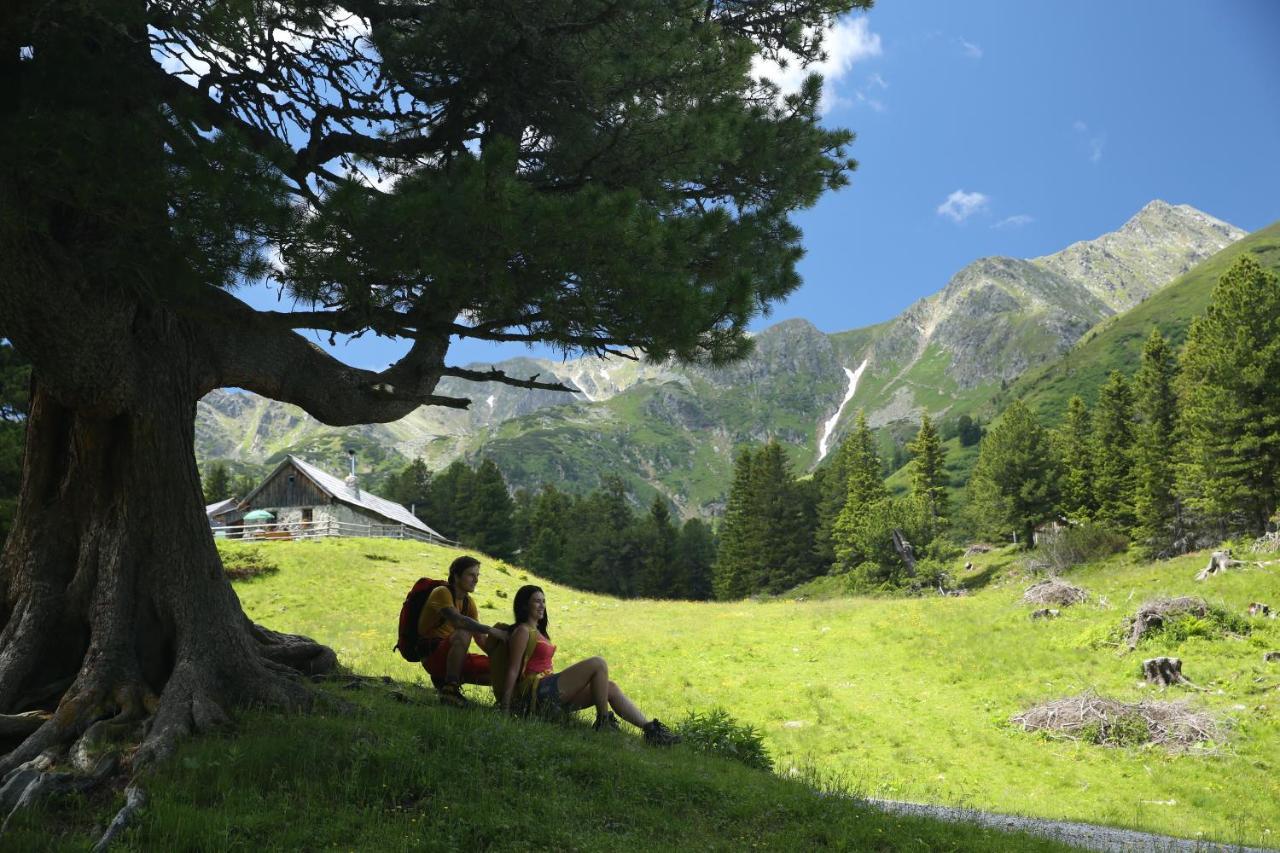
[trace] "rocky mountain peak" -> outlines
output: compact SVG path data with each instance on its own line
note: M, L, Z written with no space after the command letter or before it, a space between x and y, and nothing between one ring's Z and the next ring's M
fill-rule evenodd
M1080 241L1057 253L1033 259L1032 263L1080 283L1115 313L1128 310L1184 272L1244 236L1245 232L1188 205L1174 205L1162 200L1152 200L1118 229L1092 240Z

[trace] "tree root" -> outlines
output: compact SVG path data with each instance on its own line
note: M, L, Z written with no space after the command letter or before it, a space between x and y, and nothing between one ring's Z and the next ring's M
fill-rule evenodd
M131 784L125 790L126 800L125 805L117 814L102 836L92 849L92 853L104 853L115 838L127 825L130 819L140 810L146 806L147 796L144 790L136 785Z

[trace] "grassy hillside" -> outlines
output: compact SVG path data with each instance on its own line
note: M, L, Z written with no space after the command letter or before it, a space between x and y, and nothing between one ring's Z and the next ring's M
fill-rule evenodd
M1202 313L1208 305L1213 287L1233 261L1246 254L1252 255L1265 267L1280 271L1280 226L1279 222L1244 237L1194 268L1131 310L1104 321L1088 333L1062 359L1044 367L1029 371L1017 380L1000 399L999 406L1020 397L1048 422L1057 422L1065 411L1067 399L1078 393L1090 403L1112 369L1133 373L1139 363L1142 346L1152 328L1157 328L1178 347L1183 343L1192 319Z
M1262 663L1262 651L1280 648L1280 621L1256 620L1250 637L1159 642L1126 655L1099 642L1144 600L1162 594L1197 594L1240 614L1251 600L1280 603L1280 576L1275 567L1236 571L1202 585L1192 580L1205 555L1140 565L1121 558L1077 572L1072 579L1091 590L1091 603L1068 609L1053 622L1030 622L1030 608L1018 603L1024 581L988 582L1014 569L1014 555L998 553L977 560L972 584L989 583L969 598L778 600L719 603L622 601L545 584L559 664L600 653L609 660L613 677L649 712L672 722L688 711L720 707L762 730L779 769L813 768L868 795L1107 823L1184 836L1265 844L1280 833L1280 714L1280 665ZM263 546L282 569L275 575L236 584L248 613L273 628L310 634L335 646L342 661L361 673L423 682L423 672L390 653L395 615L406 587L421 574L440 574L455 551L412 543L348 540ZM1045 739L1009 725L1009 717L1032 704L1089 689L1130 702L1152 694L1139 680L1140 658L1167 653L1184 658L1186 674L1206 691L1169 690L1223 717L1233 725L1229 740L1207 753L1172 756L1157 748L1114 749ZM483 570L478 596L482 621L508 617L510 597L526 579L521 570L490 561ZM634 758L667 768L667 758L642 753Z
M414 543L350 540L340 542L275 544L259 552L281 567L277 574L236 584L253 618L324 638L335 645L343 662L365 676L385 674L397 679L334 680L319 687L326 698L317 712L305 715L245 713L226 734L188 740L170 762L145 780L150 803L113 849L128 850L645 850L898 850L1057 851L1068 848L1042 839L883 813L860 804L850 775L811 760L778 776L684 747L651 750L632 734L597 735L584 725L558 726L512 719L484 707L463 711L439 707L419 670L388 651L403 588L420 573L440 575L457 552ZM670 679L654 678L652 649L642 637L632 644L651 662L649 670L629 663L618 635L603 630L602 618L634 630L632 606L544 584L552 596L553 632L562 663L602 648L615 662L615 676L651 710L674 722L685 703ZM0 849L79 851L89 847L124 799L119 791L99 791L88 799L69 798L18 815L0 841ZM515 568L488 564L483 580L481 619L495 620L524 576ZM224 553L247 550L224 542ZM668 605L645 603L651 613ZM488 691L468 687L481 700Z

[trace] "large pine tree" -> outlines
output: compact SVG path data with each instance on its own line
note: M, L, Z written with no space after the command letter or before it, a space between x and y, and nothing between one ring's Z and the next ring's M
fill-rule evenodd
M1135 524L1133 471L1135 427L1132 389L1124 374L1117 370L1112 372L1100 392L1093 414L1091 445L1092 482L1097 520L1118 531L1128 532Z
M1052 517L1058 498L1059 467L1047 431L1023 403L1015 400L982 439L978 459L969 483L970 504L984 532L998 537L1015 532L1025 547L1032 547L1034 527Z
M715 571L715 590L718 598L735 598L758 593L777 593L808 579L816 573L813 546L812 508L803 489L798 486L785 452L779 444L772 441L757 451L744 450L739 455L725 517Z
M1092 420L1086 404L1080 396L1074 395L1069 399L1065 419L1053 434L1053 445L1058 455L1062 473L1060 499L1060 507L1063 514L1072 521L1079 522L1091 519L1097 511L1093 481Z
M1176 432L1178 413L1176 390L1177 364L1174 353L1158 329L1153 329L1144 346L1140 368L1134 377L1135 399L1134 407L1137 421L1134 451L1134 539L1145 555L1151 558L1173 554L1179 534L1178 509L1175 491Z
M1206 313L1192 322L1183 356L1180 383L1184 456L1178 474L1180 492L1208 528L1219 535L1234 532L1259 533L1276 510L1280 475L1280 341L1280 280L1248 256L1236 260L1215 287Z
M0 16L0 88L6 95L0 132L0 330L33 364L32 399L19 504L0 565L0 713L56 704L59 712L0 761L0 775L57 745L72 745L96 720L151 720L137 764L167 753L182 735L217 725L235 705L307 705L314 694L286 671L330 669L335 655L320 644L267 631L248 620L222 571L203 509L193 447L196 401L215 387L241 387L299 407L330 426L395 421L423 405L467 406L435 391L444 376L558 389L558 384L449 365L450 342L461 338L535 342L592 355L635 348L652 357L720 363L745 354L752 317L799 286L800 235L790 216L846 181L848 133L820 122L821 80L812 76L792 98L753 76L753 61L795 54L800 68L822 57L821 33L860 0L694 4L663 0L433 3L375 0L194 3L163 0L8 2ZM297 330L404 338L405 355L381 372L344 365ZM274 278L294 312L252 307L231 292L238 281Z
M834 540L838 569L851 570L871 556L867 541L873 518L879 510L877 505L889 497L884 484L881 461L864 412L859 410L854 430L846 440L848 446L845 464L846 480L846 500L834 524Z
M927 413L922 416L921 424L914 440L907 444L907 450L912 456L910 476L912 497L923 516L923 529L930 539L945 527L949 519L948 477L946 471L946 453L937 431Z

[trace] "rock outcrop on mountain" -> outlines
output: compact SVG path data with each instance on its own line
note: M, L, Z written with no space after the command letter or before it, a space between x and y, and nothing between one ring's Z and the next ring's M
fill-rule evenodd
M1243 236L1240 230L1187 206L1152 201L1116 231L1037 259L983 258L963 267L939 292L919 300L890 322L848 332L827 335L805 320L786 320L757 334L752 356L728 368L682 367L621 359L512 359L494 366L512 376L560 379L577 393L537 391L450 378L441 382L437 393L472 399L469 410L423 408L397 423L342 429L322 426L298 409L245 394L217 390L201 401L197 419L197 456L261 464L286 452L331 453L353 441L389 465L420 456L435 469L455 458L493 457L516 487L534 487L547 480L572 489L592 489L608 475L622 476L640 501L663 493L686 515L714 513L727 487L737 446L777 438L800 470L818 462L818 442L836 414L830 442L838 442L858 409L865 410L872 425L906 432L923 410L941 418L983 413L995 395L1027 370L1059 358L1094 325L1137 304L1182 273ZM841 410L852 372L865 362L854 396ZM334 467L340 460L315 460Z

